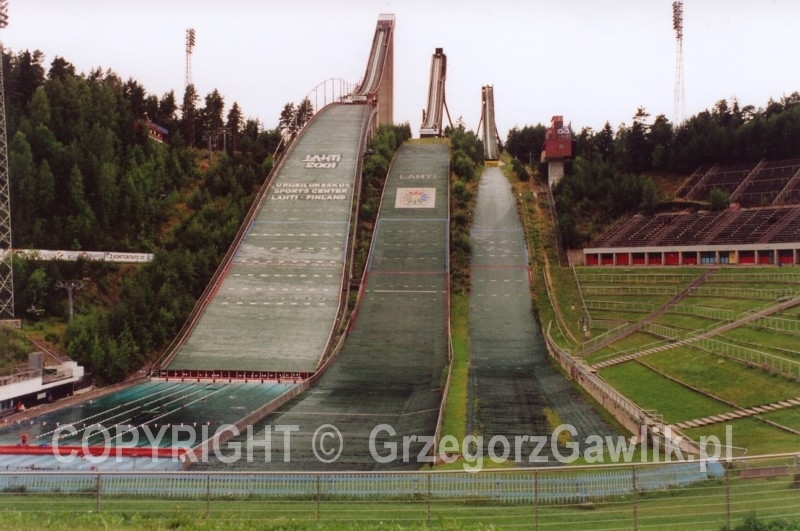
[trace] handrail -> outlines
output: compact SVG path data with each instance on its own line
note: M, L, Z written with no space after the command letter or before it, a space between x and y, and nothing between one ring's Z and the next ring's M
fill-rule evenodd
M353 261L356 235L358 224L358 206L360 202L361 177L363 161L362 155L365 151L366 141L374 108L366 109L362 118L361 132L356 160L357 160L354 179L356 191L353 197L347 226L352 226L352 234L345 246L350 249L350 256L346 263L342 265L342 271L336 317L333 322L320 359L316 368L317 370L326 365L326 360L334 354L328 354L338 324L342 324L350 289L350 278L352 274Z
M445 244L446 249L445 254L445 270L446 274L445 281L445 290L446 334L448 345L448 373L440 402L436 428L434 434L435 446L431 449L434 459L438 454L439 445L441 438L441 432L444 419L445 404L449 391L454 363L454 350L452 340L451 318L450 307L451 302L450 269L449 257L450 251L450 211L448 207ZM447 189L447 199L449 205L450 203L450 187L448 184ZM447 175L450 175L449 159L448 166Z

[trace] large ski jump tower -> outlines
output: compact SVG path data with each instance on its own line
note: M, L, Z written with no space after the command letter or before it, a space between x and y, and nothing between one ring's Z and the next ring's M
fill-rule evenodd
M393 76L393 49L395 16L392 14L380 14L378 24L389 28L389 39L386 43L385 58L380 84L377 95L378 101L378 114L377 121L378 125L391 125L394 123L393 112L394 83Z

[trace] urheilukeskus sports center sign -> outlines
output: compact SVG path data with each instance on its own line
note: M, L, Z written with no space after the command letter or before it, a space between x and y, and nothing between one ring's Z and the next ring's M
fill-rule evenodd
M80 260L125 263L143 263L152 261L154 255L150 253L107 252L58 250L14 249L15 254L29 260L50 261L76 261Z

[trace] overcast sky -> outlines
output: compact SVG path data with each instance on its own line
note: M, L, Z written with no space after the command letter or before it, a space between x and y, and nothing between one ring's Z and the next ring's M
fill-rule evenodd
M493 84L498 131L504 141L510 128L549 122L552 115L560 114L577 129L629 123L639 105L653 116L663 114L673 121L677 45L672 25L672 0L251 0L9 0L9 26L0 32L3 45L14 52L39 49L46 54L46 69L55 56L62 56L84 74L95 67L110 68L124 79L133 78L158 97L173 89L179 102L183 95L185 71L185 29L197 30L192 65L193 82L202 98L216 88L225 97L226 111L235 100L248 118L258 118L266 128L276 127L283 104L302 100L319 82L331 77L356 82L363 76L379 13L395 14L395 122L408 122L417 137L427 96L430 61L436 47L442 47L448 59L446 98L452 120L462 117L469 130L478 128L482 85ZM685 0L683 49L686 117L713 106L717 100L737 98L742 105L764 106L768 101L800 90L800 0Z

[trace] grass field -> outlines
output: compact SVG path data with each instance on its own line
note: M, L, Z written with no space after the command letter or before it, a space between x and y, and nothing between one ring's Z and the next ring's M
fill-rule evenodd
M468 294L452 294L450 315L451 319L451 337L453 349L453 364L448 393L446 399L441 432L443 436L452 434L459 442L465 438L469 371Z
M718 414L732 410L730 406L695 392L656 373L639 363L625 363L600 370L600 375L626 396L645 409L655 410L662 414L665 422L671 423Z
M190 500L173 499L104 497L100 499L91 494L68 496L3 493L0 497L3 529L66 531L82 529L155 530L175 529L188 530L299 530L312 529L333 530L356 529L509 529L516 528L567 529L720 529L728 522L736 524L752 513L764 521L780 518L788 520L800 520L800 492L791 476L751 480L737 479L735 471L730 482L721 479L660 492L614 497L595 502L555 505L527 502L499 503L477 497L459 500L449 499L429 499L422 495L416 501L326 499L316 500L273 498Z
M633 361L603 369L599 374L622 393L645 409L654 410L670 423L704 417L741 407L760 405L800 397L800 384L798 380L774 374L762 367L748 366L736 360L707 352L693 344L671 348L639 358L640 363ZM721 269L709 276L705 283L675 301L676 309L664 305L665 311L654 322L672 328L681 337L699 330L711 330L754 311L764 310L778 301L767 298L770 293L799 291L800 276L794 268L749 267ZM575 269L583 291L617 293L628 290L631 294L602 297L614 302L619 309L625 304L637 307L651 303L655 312L664 301L662 297L643 295L630 288L661 281L668 286L688 286L706 270L699 268L665 267L647 268L584 267ZM800 360L800 336L793 323L800 315L800 307L780 311L775 317L785 320L773 326L743 325L718 335L715 339L757 352L788 360ZM755 419L736 421L737 438L750 453L765 451L794 451L800 448L799 424L796 407L762 416L780 427ZM617 357L623 353L642 351L664 340L642 331L627 335L585 358L589 364ZM648 313L589 310L593 319L624 317L634 322L646 318ZM723 425L689 429L686 434L695 437L718 434ZM593 337L605 333L604 329L593 330ZM662 374L641 365L646 364Z
M622 355L648 349L664 343L664 341L649 334L641 332L637 332L623 338L611 345L603 348L585 357L586 363L592 364L615 358Z
M797 382L775 375L770 374L758 368L750 367L734 361L688 347L681 347L643 357L646 362L680 380L743 407L765 404L800 396L800 387Z
M0 529L71 531L77 528L137 530L184 529L189 530L288 529L495 529L518 528L563 529L722 529L728 522L735 525L752 513L765 520L781 518L800 522L800 469L793 457L784 461L791 474L764 479L739 479L735 470L725 479L698 482L691 486L572 504L501 503L478 494L457 498L430 498L420 491L413 500L325 498L299 499L277 496L258 498L169 499L149 497L98 496L90 491L79 495L0 492ZM800 383L690 347L680 347L643 357L641 361L666 374L669 378L635 361L602 369L600 376L645 409L657 411L669 424L729 411L734 407L691 388L702 390L742 407L800 397ZM547 202L532 194L529 183L515 183L515 192L525 199L521 205L529 238L537 313L544 327L557 320L552 337L568 351L577 352L581 350L581 319L585 314L578 285L571 268L557 266L551 230L539 215ZM583 296L587 299L660 307L672 298L646 289L663 285L681 291L707 270L693 267L615 268L576 268L581 287L643 287L640 293ZM762 418L790 429L781 429L755 417L684 430L694 440L712 436L724 440L730 428L738 455L746 450L748 455L797 451L800 447L800 425L800 407L763 414ZM468 370L467 294L451 297L451 321L454 361L441 434L464 439ZM752 268L730 269L712 276L704 287L734 290L800 288L800 279L793 268ZM799 356L797 335L746 326L726 333L727 340L759 345L772 352ZM770 305L770 299L715 295L685 297L679 304L741 313ZM658 337L638 331L586 358L588 364L660 342ZM714 326L717 320L667 312L657 322L688 331ZM651 314L643 311L591 310L592 319L623 319L635 322ZM557 308L546 303L545 268L555 289L551 295ZM797 319L800 307L780 312L784 318ZM576 488L565 473L565 489ZM603 332L592 329L592 337Z

